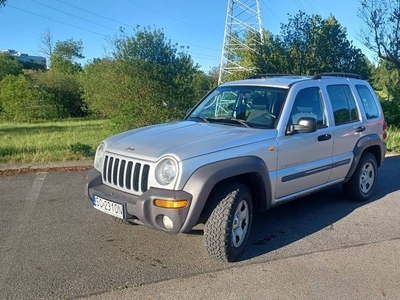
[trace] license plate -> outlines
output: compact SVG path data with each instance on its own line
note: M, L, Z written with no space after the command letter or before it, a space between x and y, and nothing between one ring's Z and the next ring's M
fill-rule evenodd
M107 200L97 196L94 196L94 208L95 208L103 212L118 218L124 219L124 209L123 205Z

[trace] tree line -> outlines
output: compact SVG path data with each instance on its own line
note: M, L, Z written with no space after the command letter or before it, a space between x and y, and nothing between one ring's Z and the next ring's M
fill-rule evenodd
M47 56L51 67L47 70L26 70L20 62L6 55L0 55L0 119L16 121L30 121L80 117L109 118L117 130L121 130L179 119L203 96L217 84L219 67L215 67L206 74L188 53L187 48L171 43L160 29L138 26L133 34L129 35L123 30L116 36L109 39L113 51L104 58L90 60L83 66L76 61L84 58L82 41L71 39L56 42L53 47L52 37L49 30L44 33L41 40L43 44L42 52ZM239 38L253 47L236 53L235 60L242 65L252 66L255 73L278 73L311 75L322 72L345 72L358 73L371 82L380 97L389 124L400 127L400 117L396 115L400 107L400 89L399 74L400 66L399 45L387 39L395 39L393 31L400 22L399 9L393 6L393 0L362 0L359 15L366 25L371 27L369 33L363 36L365 45L375 52L379 58L378 66L371 63L365 55L348 40L346 31L332 15L325 19L318 15L309 15L303 12L289 17L287 24L281 24L281 32L275 35L265 29L263 43L253 43L261 37L250 32ZM252 74L238 72L231 75L229 80L245 78ZM396 23L393 17L394 12L398 14ZM372 31L376 36L371 36Z

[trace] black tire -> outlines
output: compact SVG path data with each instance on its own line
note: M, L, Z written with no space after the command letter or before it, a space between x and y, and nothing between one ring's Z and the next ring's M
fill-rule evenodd
M243 252L247 242L250 232L253 216L253 205L250 191L247 186L241 183L226 183L219 188L213 195L211 199L212 203L218 203L209 217L204 227L204 245L210 257L216 260L227 262L232 262L237 260Z
M378 175L378 169L376 159L374 155L366 151L362 156L360 160L354 173L349 181L343 184L343 187L346 197L354 201L358 202L362 202L368 200L372 196L377 181Z

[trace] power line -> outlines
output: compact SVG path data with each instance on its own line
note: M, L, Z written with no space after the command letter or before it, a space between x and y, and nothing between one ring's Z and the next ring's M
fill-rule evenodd
M112 19L103 15L98 14L88 10L71 4L64 1L59 0L55 0L66 5L73 7L77 9L85 12L96 16L113 22L135 29L135 27L133 26L122 22L114 19Z
M275 11L271 11L273 10L269 8L266 3L262 0L261 1L261 2L272 14L280 23L282 23L281 19L273 12Z
M309 1L311 0L304 0L314 14L316 14L316 12L311 2Z
M7 7L10 7L27 13L41 17L58 23L68 26L85 31L98 35L105 37L107 37L108 36L101 33L100 33L87 29L77 26L70 24L57 20L41 15L36 13L19 8L14 6L10 4L7 4Z
M295 4L296 3L300 10L305 11L302 5L299 0L294 0Z
M31 0L31 1L50 8L52 9L60 12L80 19L94 24L100 26L113 30L118 32L119 31L115 29L95 22L88 20L67 12L60 10L34 0ZM105 16L94 13L90 11L71 4L65 2L60 0L55 0L57 1L66 4L75 8L97 16L123 25L128 26L132 28L136 28L135 27L125 23L109 18ZM220 51L220 49L215 49L203 46L190 43L166 37L172 41L174 41L188 45L194 46L200 48L206 49L214 51ZM193 26L196 26L189 23L186 23ZM146 7L145 7L147 9L151 9ZM183 22L185 21L180 21Z
M71 27L91 33L105 37L109 37L110 36L95 31L84 28L65 22L55 19L39 14L11 5L7 5L7 6L27 13L65 25ZM115 29L89 20L67 12L63 11L34 0L30 0L33 2L38 4L49 8L62 13L82 20L96 25L101 26L114 31L119 31ZM117 20L109 18L105 16L97 14L93 12L65 2L60 0L55 0L65 4L88 13L96 16L102 18L121 24L128 27L135 28L135 27ZM200 45L189 43L183 41L170 38L164 36L168 39L182 44L188 45L199 48L220 52L220 49L216 49ZM208 60L215 60L220 58L213 56L211 56L200 53L190 51L191 55L192 54L202 55L204 57L209 57ZM185 22L192 26L196 27L195 25ZM181 22L185 21L175 19ZM156 11L154 12L161 13Z
M203 28L193 24L179 19L161 12L154 9L150 8L138 3L131 0L127 0L130 2L141 7L159 14L174 20L191 26L202 30L207 32L211 32L209 31L211 30ZM216 32L213 33L217 34Z
M51 9L62 13L73 17L79 19L96 25L99 26L118 32L118 30L114 28L109 27L99 23L95 22L89 20L75 15L58 9L45 4L34 0L30 0L30 1L38 4L49 8Z

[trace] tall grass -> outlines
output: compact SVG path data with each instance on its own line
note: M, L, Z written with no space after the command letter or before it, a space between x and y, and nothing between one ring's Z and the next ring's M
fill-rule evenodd
M40 123L0 123L0 163L27 162L43 162L92 159L98 145L101 140L113 134L107 120L64 120L64 121Z

